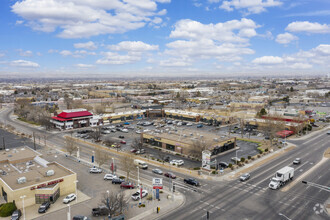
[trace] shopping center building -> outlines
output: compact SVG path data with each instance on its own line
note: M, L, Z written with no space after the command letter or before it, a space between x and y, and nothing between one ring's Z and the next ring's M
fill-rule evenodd
M14 202L18 208L23 208L23 198L25 207L36 204L40 204L47 201L54 203L60 196L72 193L76 193L77 176L76 173L55 162L48 162L41 157L41 154L28 147L22 147L18 148L10 149L0 151L0 188L1 186L0 194L6 202Z
M195 141L200 140L198 141L206 142L209 148L207 149L211 151L212 155L216 155L236 147L236 137L230 137L232 138L224 137L220 137L214 134L203 132L193 132L183 131L185 132L177 131L171 131L159 133L153 132L145 132L141 134L141 139L142 137L143 142L147 143L151 145L172 151L182 154L189 155L190 150Z

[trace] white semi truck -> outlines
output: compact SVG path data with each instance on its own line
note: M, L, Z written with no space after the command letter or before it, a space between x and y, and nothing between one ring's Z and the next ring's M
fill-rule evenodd
M278 189L293 178L294 174L294 168L287 166L281 169L276 172L274 177L272 178L270 183L269 184L269 188L274 189Z

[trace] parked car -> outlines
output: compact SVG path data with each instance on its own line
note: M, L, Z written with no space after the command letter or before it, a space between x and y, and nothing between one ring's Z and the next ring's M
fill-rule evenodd
M92 211L92 215L95 216L105 216L109 214L109 209L105 206L103 205L96 208L93 208Z
M75 215L72 220L91 220L91 219L85 216L79 215Z
M250 174L248 173L246 173L241 176L240 177L240 181L245 181L249 179L250 178Z
M121 135L120 134L119 138L124 139L125 137Z
M112 180L112 184L120 184L126 181L123 179L117 178L113 178Z
M114 174L105 174L104 179L105 180L114 180L112 179L116 178L118 177Z
M124 122L124 125L130 125L130 123L128 122Z
M128 182L122 182L120 186L122 188L126 188L131 189L135 188L133 184L134 183Z
M161 170L157 168L155 169L153 169L152 172L156 174L162 175L163 174L162 170Z
M93 167L94 168L90 168L89 171L91 173L102 173L102 169Z
M174 160L170 161L170 164L173 165L180 166L184 165L184 161L182 160Z
M203 124L199 124L198 123L197 128L202 128L203 126Z
M105 134L110 134L112 132L108 130L104 130L100 133Z
M50 202L45 202L41 204L38 210L38 213L45 213L50 207Z
M189 122L185 125L188 126L192 126L193 124Z
M297 165L301 163L301 159L300 158L296 158L293 162L293 164Z
M143 132L140 130L136 130L137 135L138 134L141 134Z
M122 144L126 144L126 141L125 140L121 140L120 143Z
M122 132L127 133L128 133L128 129L125 128L121 130Z
M220 168L228 168L229 166L229 164L225 162L220 162L219 165Z
M169 156L165 156L164 159L165 162L169 162L170 161L170 157Z
M195 186L199 186L200 185L198 181L196 179L192 178L187 178L189 179L184 179L184 183L185 183Z
M144 154L145 152L145 150L143 149L139 149L141 150L138 150L134 153L139 154Z
M70 203L70 202L75 200L76 199L76 195L74 194L70 194L68 195L63 199L63 203L65 204Z
M131 153L135 153L139 150L135 149L131 149L130 151Z
M135 201L139 200L140 198L140 193L141 195L140 191L141 190L138 191L133 194L132 194L131 198ZM148 191L146 190L142 190L142 198L146 197L148 195Z
M176 175L172 174L174 173L168 172L163 175L166 177L168 177L172 179L176 179Z
M14 211L11 216L11 220L19 220L22 215L21 211L22 210L18 209Z
M240 162L240 159L237 157L233 157L230 159L236 163Z

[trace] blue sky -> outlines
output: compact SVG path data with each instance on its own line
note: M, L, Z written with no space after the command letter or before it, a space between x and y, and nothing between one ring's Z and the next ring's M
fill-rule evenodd
M118 76L208 76L249 76L294 75L298 74L313 75L329 73L330 61L330 1L326 0L202 0L56 0L2 0L0 4L0 76L18 75L29 77L97 75Z

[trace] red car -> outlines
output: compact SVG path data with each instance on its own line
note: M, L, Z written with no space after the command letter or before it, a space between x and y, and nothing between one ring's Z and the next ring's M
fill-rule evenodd
M168 172L164 174L164 176L174 179L176 179L176 176L172 173Z
M133 149L129 152L134 153L138 152L137 151L137 149Z
M121 140L120 143L122 144L126 144L126 141L125 140Z
M120 186L122 188L124 188L133 189L134 187L133 183L129 182L122 182Z

